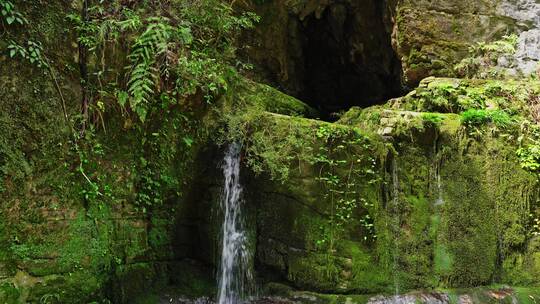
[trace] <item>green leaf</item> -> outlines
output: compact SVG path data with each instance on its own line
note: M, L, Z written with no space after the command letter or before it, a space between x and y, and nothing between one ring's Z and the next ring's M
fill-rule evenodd
M147 114L147 112L146 108L142 107L137 107L136 110L136 112L142 122L144 122L146 118Z
M187 147L191 147L194 141L192 138L188 137L183 137L183 140Z
M191 32L191 28L187 27L180 27L178 30L178 31L180 38L184 44L188 45L192 43L193 39L192 33Z
M118 91L117 95L118 103L123 107L124 107L129 97L128 93L124 91Z

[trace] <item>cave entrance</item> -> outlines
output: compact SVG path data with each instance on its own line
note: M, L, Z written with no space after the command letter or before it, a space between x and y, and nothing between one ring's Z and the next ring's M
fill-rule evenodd
M390 11L385 1L369 0L371 1L344 1L332 3L318 16L311 14L302 20L301 25L304 81L299 96L304 101L320 111L323 119L332 120L336 118L335 114L346 110L353 106L365 107L381 103L391 98L402 95L404 90L401 83L401 64L392 47L391 38L391 30Z

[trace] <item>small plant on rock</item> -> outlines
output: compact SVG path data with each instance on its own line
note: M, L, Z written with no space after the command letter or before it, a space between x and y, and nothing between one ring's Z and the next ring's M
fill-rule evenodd
M518 36L514 34L504 36L499 40L487 43L488 42L479 42L469 48L469 56L465 58L458 64L454 68L457 74L461 77L486 79L487 78L501 78L505 76L507 71L505 68L499 66L499 61L504 58L506 58L515 53L518 40Z
M422 115L422 119L425 126L436 127L440 126L443 120L444 120L444 116L441 115L437 113L423 113Z

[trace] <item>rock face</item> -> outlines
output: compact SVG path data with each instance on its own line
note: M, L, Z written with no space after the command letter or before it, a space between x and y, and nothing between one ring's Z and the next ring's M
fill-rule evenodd
M526 232L530 227L529 213L537 209L538 184L535 176L521 169L515 155L517 146L515 131L482 129L480 136L462 124L459 116L451 113L438 114L440 121L435 122L423 113L408 110L418 106L421 97L411 96L404 100L395 102L393 108L364 110L363 114L353 111L345 115L341 122L351 126L383 133L386 138L392 138L384 149L384 137L367 137L366 142L348 147L351 139L322 135L314 142L309 132L305 134L304 155L295 150L288 177L283 183L265 182L249 186L257 195L252 201L257 207L257 255L262 274L269 271L281 273L281 277L299 288L328 292L375 293L423 288L476 286L488 284L494 280L510 284L534 284L539 269L536 238ZM297 125L306 130L312 129L314 133L344 134L344 130L316 122L308 123L278 117L270 126L277 137L272 140L277 147L290 147L292 143L280 144L281 123L294 133ZM462 86L477 94L485 87L513 85L513 83L460 82L456 80L434 80L423 92L420 88L415 96L425 96L454 81L457 89ZM344 146L347 153L341 154L330 148L335 144ZM309 161L310 146L316 151L315 160ZM277 150L283 158L291 154L289 150ZM486 93L481 97L487 102L496 98ZM444 97L450 103L458 96L450 94ZM508 99L516 108L520 100ZM365 160L376 165L366 167ZM339 222L342 215L347 220ZM330 170L332 178L326 176Z
M500 15L514 19L517 25L520 27L517 51L515 55L516 63L515 68L517 72L520 72L526 75L530 74L534 74L538 72L538 62L540 59L540 42L537 35L540 33L540 5L535 1L523 0L521 1L502 1L497 8L497 11Z
M253 4L248 8L254 10L262 17L261 24L245 40L249 47L246 52L247 57L256 62L261 74L270 82L283 88L286 93L301 98L314 107L326 112L336 112L354 105L369 105L400 94L400 66L392 48L390 36L392 20L390 4L385 1L269 1L259 5Z
M513 111L521 116L513 119L533 119L535 112L529 103L540 91L536 83L528 81L461 80L429 78L407 96L394 100L384 106L350 110L336 124L263 112L240 117L249 132L244 139L246 160L244 187L249 194L247 200L256 253L256 270L267 281L283 281L297 288L332 293L356 293L401 292L413 289L465 287L485 285L494 281L507 284L528 285L538 283L538 240L529 214L538 214L538 177L521 168L516 152L521 132L518 121L487 120L469 121L462 112L472 109L487 111ZM216 194L194 205L210 206L219 200ZM214 194L220 191L199 182L200 186ZM217 174L204 172L205 180ZM216 156L204 159L220 159Z
M398 96L400 91L400 77L405 87L414 88L422 78L430 76L454 76L454 66L467 56L469 47L479 42L490 42L513 33L519 36L516 54L505 64L514 75L535 73L540 56L536 35L540 27L538 16L540 9L535 0L503 1L425 1L421 0L389 1L307 1L293 2L272 1L250 7L261 15L262 21L252 38L246 40L250 47L246 54L261 67L267 80L280 86L289 94L301 97L315 105L326 105L331 110L347 108L352 105L364 106L376 103L384 97ZM318 77L318 71L324 71L327 79Z
M519 34L519 42L512 67L516 73L530 74L536 72L536 65L540 58L538 51L538 44L535 34L539 29L538 16L539 8L535 1L429 1L407 0L398 4L394 32L394 45L402 64L405 84L413 87L422 79L428 76L453 76L453 66L466 56L469 46L478 42L486 42L496 40L502 36L514 33Z

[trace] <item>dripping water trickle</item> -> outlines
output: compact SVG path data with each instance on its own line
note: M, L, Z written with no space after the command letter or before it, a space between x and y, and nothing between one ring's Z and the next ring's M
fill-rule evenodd
M435 202L435 206L439 206L444 205L445 201L444 203L442 184L441 177L439 168L437 168L436 173L437 191L437 198Z
M439 157L437 157L437 140L434 141L433 149L434 161L433 166L433 170L435 174L437 197L435 201L435 206L440 206L444 205L443 191L442 182L440 171L441 171L441 166Z
M222 200L221 202L224 213L224 218L222 228L222 251L219 275L217 302L219 304L236 304L243 303L249 295L250 287L253 281L253 276L251 268L250 255L247 232L245 228L245 222L242 215L242 210L243 200L242 193L243 189L240 183L240 163L241 145L237 143L232 143L228 148L225 154L224 161L222 167L224 178L224 187Z
M394 292L394 300L398 301L400 288L399 284L398 275L399 268L398 263L399 246L398 244L399 240L400 224L399 203L400 191L399 187L398 166L397 160L395 157L392 161L392 203L393 223L392 228L394 236L393 264L392 270L393 274Z

